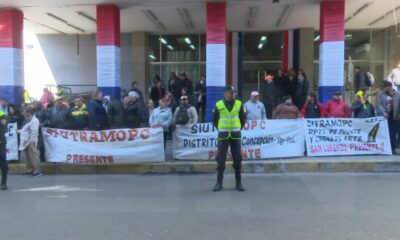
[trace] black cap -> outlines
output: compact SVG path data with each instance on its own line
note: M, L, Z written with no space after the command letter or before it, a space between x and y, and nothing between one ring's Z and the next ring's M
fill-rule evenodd
M383 81L383 87L391 87L394 85L389 81Z
M235 92L236 91L234 87L230 85L224 87L224 92Z

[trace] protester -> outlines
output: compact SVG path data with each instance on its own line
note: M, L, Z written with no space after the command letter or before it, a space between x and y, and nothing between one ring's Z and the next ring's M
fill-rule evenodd
M354 96L354 101L351 107L352 112L353 114L353 118L366 118L375 117L376 115L374 106L368 101L368 98L367 93L360 90Z
M149 115L149 117L153 114L154 110L154 104L152 100L150 98L148 101L147 99L146 105Z
M178 103L180 102L180 98L178 102L175 97L170 93L169 92L166 98L168 107L170 107L172 112L176 112L175 111L179 104Z
M159 107L158 106L160 99L164 98L165 94L165 92L164 88L161 87L162 83L160 79L157 79L156 84L156 86L152 88L150 93L150 97L153 101L155 105L155 107Z
M170 109L167 105L167 100L162 98L159 102L159 107L155 109L153 113L150 117L149 122L150 127L162 127L164 131L164 144L166 144L166 142L170 129L172 125L173 119L171 108Z
M32 105L33 110L34 112L34 116L38 119L40 123L38 141L38 147L40 154L40 160L41 162L45 162L45 149L43 136L42 131L42 126L49 126L48 124L46 125L46 122L48 118L48 112L46 108L42 108L42 103L39 101L34 101ZM55 105L53 104L55 103L51 102L46 105L50 105L52 108L51 104Z
M250 96L250 100L247 101L244 106L245 109L247 114L247 120L262 120L266 119L266 110L263 103L259 101L259 94L257 91L253 91Z
M56 96L56 100L55 105L48 109L48 113L47 118L48 116L49 127L53 128L64 129L69 129L70 127L69 122L70 124L70 109L68 105L65 101L65 97L63 94L62 88L61 90L57 92ZM51 106L51 101L48 105L50 104Z
M111 129L123 128L122 116L123 108L121 102L117 97L113 96L111 96L111 100L109 105L107 113L107 117L108 123Z
M188 96L189 102L190 104L194 105L194 99L193 94L194 96L194 90L192 81L187 77L186 73L181 73L179 76L181 85L182 87L182 95L184 95Z
M104 96L102 102L103 102L103 106L106 112L108 112L108 108L111 100L110 96L106 95L108 96Z
M287 76L285 76L286 80L285 79L286 87L286 94L291 96L293 100L295 97L295 92L297 80L297 74L296 70L292 69L291 68L288 72Z
M283 96L288 95L288 93L286 89L286 79L282 70L280 69L278 69L277 73L274 77L273 79L275 86L275 93L276 104L279 104L279 102L282 98Z
M275 85L273 81L273 76L271 75L266 75L264 80L261 84L260 88L262 97L261 100L264 106L266 111L266 115L267 119L271 119L274 107L278 104L276 100L276 89Z
M321 118L325 117L325 109L323 105L323 104L318 101L317 100L316 94L314 92L310 92L307 96L306 102L305 103L301 111L301 117L306 118Z
M96 131L103 130L108 128L107 115L105 108L104 110L102 99L103 99L103 95L101 90L96 90L94 94L94 99L92 99L89 103L88 107L89 117L89 129L92 130Z
M299 70L296 83L295 82L294 97L294 102L296 106L300 109L303 107L307 97L307 95L309 88L309 83L307 79L306 74L302 71L304 70Z
M175 110L173 118L173 122L175 125L179 125L192 124L197 123L198 119L198 116L195 108L189 104L189 100L187 96L181 96L181 105Z
M24 119L25 117L24 125L21 130L17 130L20 135L21 143L18 150L23 151L26 158L26 162L28 171L26 174L31 174L35 177L38 176L42 176L38 150L37 151L38 143L38 139L40 122L33 114L33 110L31 106L27 106L23 111Z
M123 109L123 115L122 113L124 127L135 129L133 128L140 128L141 126L141 121L142 121L141 117L144 110L144 106L143 106L141 101L140 100L140 96L135 92L130 92L128 96L124 98Z
M400 60L397 64L396 68L393 69L389 75L388 74L387 81L388 81L392 84L395 90L397 90L400 85Z
M171 94L174 95L176 102L178 102L181 96L182 91L182 87L181 80L176 76L175 72L171 72L170 74L170 78L168 82L168 89Z
M1 176L0 190L7 190L7 180L8 170L7 151L6 144L7 146L6 132L7 134L7 115L1 109L0 111L0 166L1 172L2 178Z
M205 120L206 102L206 79L204 75L202 75L200 79L200 82L196 84L195 90L195 94L197 99L197 111L200 116L201 114L201 122L204 122Z
M368 78L367 74L363 71L361 69L359 66L356 66L355 69L356 75L354 79L355 94L356 93L359 91L361 91L365 92L369 89Z
M331 118L349 118L351 115L351 110L347 103L344 101L342 95L340 91L336 91L333 95L332 99L327 102L325 109L326 117Z
M6 115L8 115L8 105L7 100L3 99L0 99L0 111L1 111Z
M8 113L7 120L8 118L8 123L17 123L17 129L20 129L22 127L23 121L23 117L19 110L15 105L11 104L9 105L8 106Z
M53 94L46 88L43 89L43 94L40 100L41 103L43 108L45 108L47 104L51 102L55 102L55 99Z
M79 97L74 99L74 106L71 110L70 115L71 113L71 118L70 129L75 130L83 130L87 129L89 120L89 113L88 113L86 105L84 103L82 98Z
M274 111L272 117L274 119L296 119L300 117L300 112L299 110L293 103L291 96L288 95L283 97L283 103L279 104Z
M383 116L388 121L388 125L391 145L393 154L397 144L396 140L397 126L399 119L398 117L400 112L400 93L393 90L392 82L384 81L383 84L383 90L379 92L377 98L377 102L376 111L378 116Z
M139 90L138 83L139 82L135 81L132 83L132 87L128 92L128 96L130 92L136 92L139 96L140 101L143 102L144 102L144 95L142 90L140 88Z

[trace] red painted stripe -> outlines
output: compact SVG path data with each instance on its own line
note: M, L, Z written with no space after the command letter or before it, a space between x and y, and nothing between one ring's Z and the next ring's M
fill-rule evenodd
M287 71L289 62L288 64L289 58L288 60L289 48L289 30L288 32L287 30L283 32L283 41L282 46L283 44L282 53L282 69L283 71Z
M232 85L233 83L233 48L233 36L232 32L229 32L228 35L228 80L227 78L228 85Z
M344 36L345 4L345 0L337 0L335 1L327 1L321 2L320 7L320 42L344 41Z
M226 3L224 2L207 2L207 24L206 28L207 34L207 44L226 44Z
M23 14L20 10L10 9L8 10L0 10L0 47L5 48L14 48L23 49Z
M97 37L96 41L98 46L109 45L114 45L120 47L120 10L117 6L113 5L97 5Z

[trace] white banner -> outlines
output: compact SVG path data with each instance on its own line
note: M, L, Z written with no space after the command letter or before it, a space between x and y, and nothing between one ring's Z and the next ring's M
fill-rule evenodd
M45 147L46 159L49 162L56 162L80 164L113 164L139 162L160 162L165 161L163 134L163 130L159 128L122 129L99 131L79 131L43 128L43 134Z
M267 120L263 121L247 121L242 133L242 153L243 159L262 159L284 157L290 157L303 156L305 148L304 143L304 137L303 122L300 120ZM211 122L202 124L183 125L178 125L174 134L173 149L173 156L175 159L188 160L214 160L217 153L217 138L218 132Z
M6 158L8 161L13 160L18 160L18 144L17 127L17 123L9 123L7 127L6 138L7 142L6 149L7 155L6 153Z
M357 119L335 119L331 118L323 119L305 119L304 122L305 135L307 147L308 156L328 156L351 155L384 154L392 155L387 121L381 117L375 117L377 118Z

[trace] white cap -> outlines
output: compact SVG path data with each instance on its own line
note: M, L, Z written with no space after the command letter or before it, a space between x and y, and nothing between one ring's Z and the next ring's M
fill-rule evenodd
M259 93L257 91L253 91L252 93L251 91L251 96L259 96Z
M109 101L110 103L110 96L106 95L108 96L103 97L103 99L105 99Z
M128 95L132 97L134 97L139 98L139 97L138 93L134 91L130 91Z

